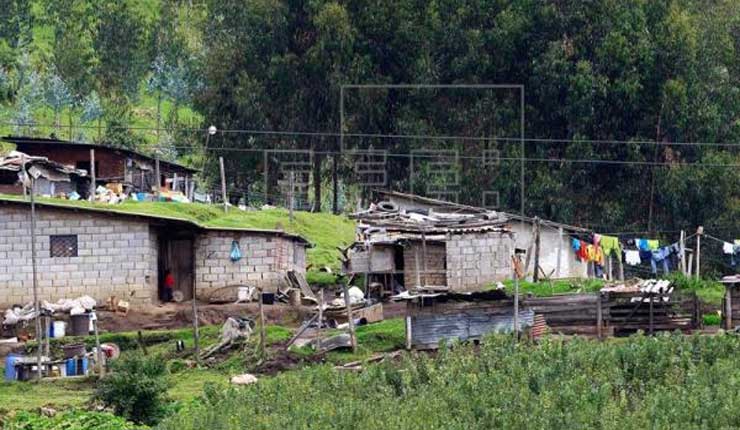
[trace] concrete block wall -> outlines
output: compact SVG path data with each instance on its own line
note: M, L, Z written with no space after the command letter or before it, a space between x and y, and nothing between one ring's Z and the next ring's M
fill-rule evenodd
M149 224L145 221L129 220L111 216L39 207L37 211L37 243L39 296L41 300L56 301L62 298L74 298L84 295L89 295L102 302L112 295L126 299L135 304L151 303L152 291L156 291L156 263L152 272L152 251ZM0 206L0 305L23 304L33 301L30 229L30 207ZM50 235L77 235L78 257L50 257ZM156 262L156 252L153 257Z
M416 272L416 258L415 253L418 253L419 266L419 280L422 285L435 286L443 286L447 285L446 262L446 244L427 243L426 250L426 274L424 273L423 250L422 242L412 242L404 248L404 285L408 288L417 285Z
M197 236L195 247L195 274L196 290L199 297L204 297L214 290L224 287L246 285L262 287L269 291L275 291L279 285L284 285L287 271L294 270L305 273L305 247L292 239L273 235L230 231L210 231ZM230 255L234 239L238 241L242 254L242 259L236 262L231 262Z
M495 282L510 279L512 275L512 266L511 259L512 251L511 246L512 242L508 235L496 232L487 232L483 233L471 233L451 235L447 243L447 285L454 291L470 291L479 290Z

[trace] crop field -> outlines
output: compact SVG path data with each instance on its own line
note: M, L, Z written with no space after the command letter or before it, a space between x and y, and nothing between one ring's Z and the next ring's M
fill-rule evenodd
M733 335L687 337L676 335L650 337L639 336L605 342L552 337L538 344L515 343L508 337L491 338L480 347L458 345L432 356L422 354L407 356L400 361L368 367L363 373L339 372L326 365L281 374L246 388L219 389L206 387L204 395L161 423L159 428L180 430L199 429L351 428L356 429L593 429L672 428L712 429L740 427L740 339Z

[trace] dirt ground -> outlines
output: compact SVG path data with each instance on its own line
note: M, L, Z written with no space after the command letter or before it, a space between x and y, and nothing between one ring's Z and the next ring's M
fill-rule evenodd
M116 332L140 330L162 330L189 327L192 323L192 307L191 302L185 303L169 303L158 306L149 306L131 311L126 315L105 311L98 311L99 327L105 332ZM239 316L246 316L256 319L259 311L257 302L246 304L198 304L199 323L203 325L222 324L228 317ZM282 303L276 303L272 305L264 305L264 312L268 324L280 325L287 327L298 327L315 312L312 306L295 307ZM383 303L384 319L402 317L405 313L405 303Z

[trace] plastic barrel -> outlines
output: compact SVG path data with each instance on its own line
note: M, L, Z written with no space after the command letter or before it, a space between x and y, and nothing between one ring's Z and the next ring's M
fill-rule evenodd
M76 371L76 360L71 358L65 361L66 375L67 376L74 376L77 374Z
M5 364L5 370L4 375L6 381L12 381L17 380L17 372L15 366L16 361L22 356L15 354L10 354L6 357Z
M89 326L90 322L89 318L89 314L85 313L86 314L74 315L71 316L71 334L74 336L84 336L88 335L89 331Z
M78 371L77 375L87 375L88 373L88 358L84 357L78 360L78 365L77 369Z
M53 331L52 337L56 338L63 338L66 334L66 322L62 321L54 321L52 325Z

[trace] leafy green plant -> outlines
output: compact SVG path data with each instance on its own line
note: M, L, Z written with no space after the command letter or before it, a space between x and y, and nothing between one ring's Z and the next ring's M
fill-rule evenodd
M132 354L114 362L112 372L101 379L98 383L95 391L94 398L113 410L118 415L137 423L152 424L157 422L163 416L168 400L166 396L168 385L165 361L155 357L149 357L138 354Z
M145 430L150 427L139 425L129 422L122 418L106 412L92 412L79 410L62 412L50 417L34 412L23 411L17 413L12 416L0 421L2 428L22 430L55 430L59 429L70 430L85 430L89 429L104 430Z

